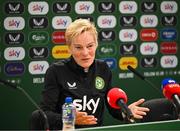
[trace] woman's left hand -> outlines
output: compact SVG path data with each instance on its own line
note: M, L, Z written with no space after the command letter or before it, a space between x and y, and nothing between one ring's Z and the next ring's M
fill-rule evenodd
M135 102L134 102L127 107L131 110L131 111L135 119L142 119L143 117L144 115L145 117L146 113L150 111L149 108L144 107L140 107L140 106L145 100L146 99L141 99L139 100Z

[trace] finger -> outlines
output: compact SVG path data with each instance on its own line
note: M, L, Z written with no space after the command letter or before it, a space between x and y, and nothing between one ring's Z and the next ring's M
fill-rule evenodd
M151 110L149 108L143 107L138 107L138 110L145 112L149 112Z
M141 104L144 103L145 99L139 99L139 100L133 103L135 106L136 104L136 106Z
M92 119L96 118L92 115L87 115L85 116L81 116L85 119Z
M81 112L77 111L76 114L77 117L86 116L87 116L87 113L85 112Z
M88 125L97 124L97 121L94 119L88 119L84 122Z
M134 118L137 119L142 119L144 117L140 115L134 115Z
M95 121L90 120L86 120L84 121L80 121L75 124L78 125L94 125L98 123Z
M79 125L90 125L97 124L97 117L96 119L93 115L90 115L86 116L78 117L76 120L76 124Z
M137 112L137 111L141 112L145 112L145 113L150 111L149 108L140 107L136 107L136 109L135 107L133 112Z
M143 111L138 110L134 113L137 115L145 116L147 113Z
M84 121L84 120L87 121L97 121L97 117L96 119L95 117L91 115L92 116L87 115L89 116L85 116L81 117L81 120Z
M76 117L77 120L79 120L83 121L89 119L95 119L95 117L93 116L82 116L80 117Z
M97 123L97 119L95 117L91 118L93 117L90 117L84 120L86 121L84 122L89 123Z
M148 114L146 112L141 110L135 109L133 112L133 114L134 118L138 119L142 119L143 117L144 116Z

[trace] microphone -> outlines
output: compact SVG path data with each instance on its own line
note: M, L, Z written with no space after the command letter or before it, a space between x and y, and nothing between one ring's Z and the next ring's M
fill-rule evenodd
M122 109L122 114L123 118L129 122L130 123L135 123L135 121L133 115L131 111L126 104L127 102L127 98L126 94L122 89L118 88L113 88L108 92L107 97L107 98L109 105L113 108L118 109Z
M45 121L44 127L46 131L51 131L49 129L49 125L47 115L45 113L38 105L26 91L22 88L21 87L14 84L1 79L0 80L0 84L3 85L4 85L11 88L20 90L28 99L40 112L43 117L44 117Z
M128 65L127 68L136 75L140 78L145 81L150 85L152 86L150 87L152 87L156 90L162 95L159 89L159 88L156 87L152 82L147 79L133 68L132 66Z
M167 78L163 79L163 81L161 83L161 90L163 90L164 86L168 84L173 84L178 83L176 81L171 78Z
M162 88L163 94L166 98L172 101L174 102L172 103L174 103L176 108L178 112L179 115L180 111L180 98L179 100L180 92L180 85L176 83L172 83L174 84L167 84Z

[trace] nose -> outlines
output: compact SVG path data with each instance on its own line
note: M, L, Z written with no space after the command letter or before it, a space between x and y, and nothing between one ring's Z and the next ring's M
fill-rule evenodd
M82 54L83 56L87 56L89 51L88 50L86 47L84 49L83 47Z

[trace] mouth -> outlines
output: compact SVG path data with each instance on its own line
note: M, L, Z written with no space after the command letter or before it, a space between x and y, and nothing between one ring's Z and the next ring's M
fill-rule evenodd
M89 58L86 58L82 59L82 61L89 61L91 59Z

